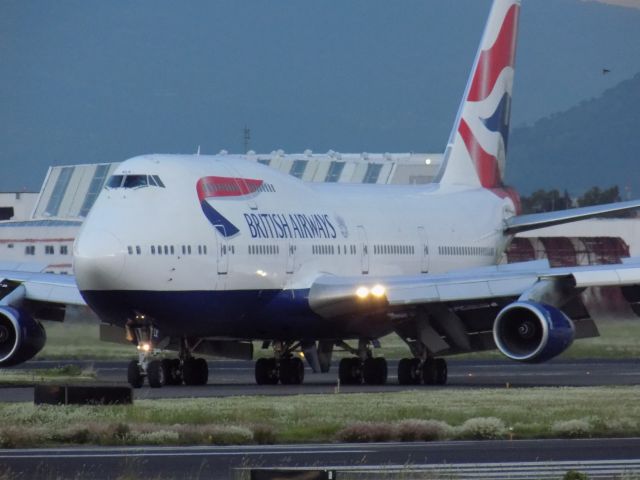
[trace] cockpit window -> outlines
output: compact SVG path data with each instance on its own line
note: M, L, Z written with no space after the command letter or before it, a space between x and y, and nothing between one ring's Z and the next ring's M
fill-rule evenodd
M135 188L144 187L148 186L147 177L146 175L126 175L124 182L124 188Z
M119 188L122 184L122 183L124 176L122 175L112 175L109 179L106 185L107 188Z
M159 187L165 188L165 186L161 180L158 175L154 175L152 176L155 181Z
M137 174L133 175L115 175L111 176L105 186L107 188L125 188L129 189L145 187L149 186L165 188L165 186L158 176L159 175L146 175Z

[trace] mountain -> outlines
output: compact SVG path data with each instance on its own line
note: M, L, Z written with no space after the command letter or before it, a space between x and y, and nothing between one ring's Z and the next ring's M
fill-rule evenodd
M618 184L624 197L628 187L631 198L640 198L640 73L604 92L600 97L585 101L570 109L541 119L529 126L514 129L510 138L507 182L525 195L539 188L567 190L573 195L579 195L592 186L606 187Z

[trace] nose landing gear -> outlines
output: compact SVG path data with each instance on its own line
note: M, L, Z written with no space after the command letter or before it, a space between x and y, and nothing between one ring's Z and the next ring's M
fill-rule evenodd
M196 358L192 356L193 347L189 346L187 339L181 338L179 358L168 359L170 358L159 359L155 358L159 353L160 349L149 340L152 336L151 327L135 328L135 334L138 341L139 356L138 360L133 360L129 363L127 373L128 383L134 388L141 388L146 378L150 387L159 388L165 385L179 385L183 384L191 386L204 385L208 382L208 363L202 358Z

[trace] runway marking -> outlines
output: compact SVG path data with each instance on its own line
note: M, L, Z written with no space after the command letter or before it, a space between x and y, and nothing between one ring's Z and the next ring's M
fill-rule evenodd
M640 460L632 460L571 461L564 461L481 463L386 465L375 466L361 465L348 466L340 465L314 465L314 467L341 472L368 474L396 474L403 475L419 473L425 473L441 475L452 475L459 479L470 478L476 479L481 478L497 479L560 478L569 470L575 470L587 474L592 478L604 478L640 472ZM304 467L287 467L292 470L304 470ZM251 468L239 468L235 471L247 470Z

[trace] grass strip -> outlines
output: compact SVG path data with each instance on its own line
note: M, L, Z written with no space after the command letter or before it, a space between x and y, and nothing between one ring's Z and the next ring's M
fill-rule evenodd
M511 438L516 439L564 437L569 438L640 436L640 387L560 387L524 389L424 389L408 392L287 396L286 398L266 396L166 400L141 400L130 406L37 406L27 403L0 403L0 448L71 444L146 445L244 444L362 441Z
M15 385L27 385L44 384L54 382L58 383L63 382L74 382L93 381L96 377L96 373L91 369L83 369L75 365L66 365L64 366L47 369L0 369L0 386Z

